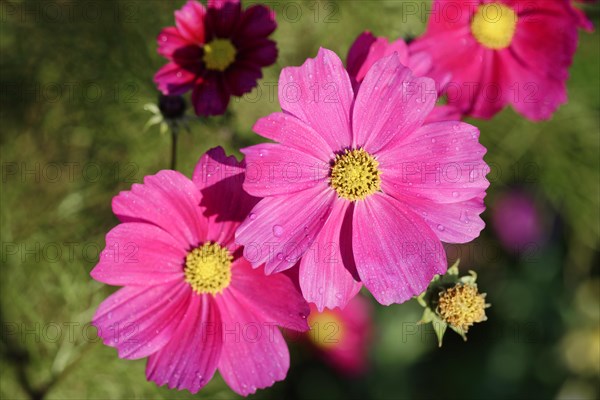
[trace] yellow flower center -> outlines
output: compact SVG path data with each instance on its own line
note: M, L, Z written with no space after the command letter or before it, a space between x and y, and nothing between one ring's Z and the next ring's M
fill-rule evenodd
M479 6L473 18L471 25L472 34L479 43L488 48L498 50L506 48L511 44L516 28L518 17L514 10L504 4L498 3L491 3Z
M362 200L380 189L381 180L380 175L381 174L378 168L379 164L374 157L362 149L349 150L345 149L344 153L336 155L333 165L331 169L330 183L340 197L351 201Z
M229 39L216 39L203 46L204 54L203 60L207 69L222 71L226 70L233 62L236 56L236 49Z
M185 275L185 280L192 288L196 293L201 294L209 293L214 295L229 286L231 279L231 265L233 258L229 250L216 243L206 242L201 246L189 252L186 258L186 263L184 271Z
M468 284L459 284L442 292L440 296L437 311L444 321L450 325L461 329L465 332L475 323L481 322L486 320L485 309L488 306L485 302L485 294L480 294L476 286Z
M308 323L310 330L308 333L310 340L317 346L326 349L334 347L339 344L343 336L343 326L341 320L334 312L327 310L320 312L312 312L308 318Z

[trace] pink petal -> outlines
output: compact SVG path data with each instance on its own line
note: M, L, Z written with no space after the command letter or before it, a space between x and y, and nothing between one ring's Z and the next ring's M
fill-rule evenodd
M407 59L406 64L412 71L414 75L418 77L425 76L429 73L432 67L432 58L428 53L424 52L416 52L409 55L411 56Z
M402 303L425 291L435 274L443 274L446 270L446 256L441 243L434 233L421 218L404 208L397 200L383 194L375 194L367 199L356 203L353 221L353 246L357 269L363 283L381 304Z
M294 115L321 135L331 148L337 151L347 147L351 144L351 138L350 115L353 103L354 95L350 81L341 61L337 55L329 50L321 48L316 58L307 60L301 67L290 67L284 68L280 75L278 92L281 106L284 112Z
M189 303L192 292L190 286L182 282L176 282L170 284L147 287L143 286L126 286L109 297L99 306L93 319L93 324L98 328L98 336L102 338L105 345L117 348L120 358L133 359L143 358L159 350L169 342L173 336Z
M111 285L123 286L130 285L140 285L147 286L167 283L176 280L183 281L183 266L187 252L173 237L162 229L152 224L132 222L134 223L122 223L111 230L106 237L106 248L101 252L99 262L92 271L91 276L96 280Z
M432 70L426 74L437 81L439 86L447 92L448 102L466 113L473 109L473 104L482 88L478 82L484 70L484 60L487 50L476 41L470 32L469 22L464 25L447 24L452 27L448 31L436 29L437 34L428 31L424 37L418 39L410 45L410 50L415 53L422 52L428 53L432 59ZM499 102L488 103L496 109L504 105ZM451 76L451 82L447 81L449 72ZM428 30L433 26L431 19ZM464 63L467 58L470 63ZM487 111L486 115L491 114ZM492 109L491 112L497 112Z
M480 215L485 209L485 205L483 199L485 192L479 196L470 200L441 204L426 199L411 197L404 198L397 197L405 206L416 214L421 216L441 241L448 243L467 243L478 237L485 226L485 224Z
M378 37L371 45L369 52L360 69L356 76L357 82L362 82L368 72L376 62L385 57L396 53L400 61L404 66L408 66L409 58L408 48L405 42L401 38L391 43L389 43L388 39L383 37Z
M167 384L170 389L186 389L195 394L210 381L216 371L222 348L221 319L215 300L210 295L200 295L193 294L191 298L189 305L183 316L177 330L167 345L149 357L146 369L146 377L160 386Z
M146 222L156 225L172 235L184 249L196 245L203 241L206 234L206 220L202 215L199 205L201 198L200 193L191 180L178 172L165 170L155 175L144 177L144 184L133 184L131 191L124 191L114 198L112 204L113 212L122 222Z
M203 214L208 220L207 240L227 245L233 251L237 248L234 242L235 231L251 210L257 203L259 199L251 196L244 191L242 187L245 173L245 161L238 162L234 156L227 157L224 150L220 147L209 150L201 157L193 172L193 181L202 195L200 205L203 210Z
M201 83L195 86L192 95L192 101L197 115L204 116L221 115L225 113L230 99L230 94L225 84L221 75L217 74L213 74L206 77L206 79Z
M486 150L479 142L479 132L476 127L460 122L447 121L425 125L404 139L395 147L378 155L382 180L382 191L392 196L411 196L417 198L424 197L438 203L453 203L469 200L482 194L489 185L485 175L490 171L483 159Z
M260 201L236 232L236 242L244 246L244 256L255 268L265 263L265 272L269 274L282 271L293 266L309 248L316 238L331 210L336 195L333 190L318 187L286 196L269 197Z
M353 113L353 128L354 132L353 147L364 147L371 153L376 153L387 146L396 142L409 134L422 125L425 119L434 107L437 97L434 81L428 78L413 78L411 71L400 63L398 56L394 54L380 60L370 69L360 87Z
M236 35L242 40L246 40L249 38L266 37L273 33L277 27L277 23L275 19L275 13L267 7L262 5L254 5L249 7L243 12L239 26Z
M351 271L356 271L356 267L353 259L351 239L352 231L352 212L349 208L351 203L344 201L336 201L329 217L318 236L314 244L301 260L299 277L303 295L306 300L315 304L321 312L325 307L332 309L336 307L344 308L350 299L354 297L361 288L361 284L355 280Z
M348 52L346 65L348 73L353 81L353 85L356 89L356 83L362 81L366 72L366 70L359 79L357 79L363 65L369 54L371 47L376 40L376 38L370 31L365 31L357 37Z
M201 50L199 46L192 44L187 40L182 37L176 27L168 27L163 29L157 38L158 49L158 53L169 59L177 61L177 64L186 64L201 63Z
M425 124L428 124L436 122L451 121L457 121L461 119L462 115L459 109L451 105L441 105L435 107L425 120Z
M308 154L316 159L326 161L333 159L335 155L332 148L325 142L324 138L313 129L297 118L291 115L279 112L260 119L258 121L253 128L255 132L264 137L280 143L285 146L294 148Z
M326 188L326 182L330 168L328 164L299 150L279 144L265 143L242 149L242 153L246 156L247 170L246 178L243 188L254 196L261 197L292 193L316 187Z
M192 89L197 77L196 73L190 71L173 62L170 62L161 68L154 76L154 81L160 91L167 95L180 95Z
M205 40L205 26L206 10L202 4L194 0L190 0L179 10L175 11L175 17L177 29L183 38L192 43L200 44L204 44Z
M236 298L234 291L225 290L222 295L216 297L223 323L223 348L218 368L223 378L233 391L244 396L253 393L258 389L269 387L276 382L284 379L289 368L289 354L287 346L279 329L273 324L266 323L246 309L243 299Z
M235 296L243 302L248 310L258 317L261 321L298 331L305 331L309 329L306 319L309 313L308 305L289 277L282 273L266 276L261 268L255 269L243 258L239 258L234 264L230 289L235 291ZM258 297L257 293L262 293Z

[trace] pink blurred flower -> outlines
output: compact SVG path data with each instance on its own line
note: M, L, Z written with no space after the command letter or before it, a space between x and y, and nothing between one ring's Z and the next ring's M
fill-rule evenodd
M105 300L99 307L92 321L104 343L117 349L121 358L134 359L149 357L146 372L148 379L171 388L186 389L194 394L208 383L218 368L226 383L237 393L245 396L285 378L289 365L289 352L277 325L297 330L306 330L309 308L289 278L282 274L267 277L259 270L254 270L241 255L241 250L234 242L234 231L257 200L241 190L245 165L226 155L222 148L216 148L205 154L196 167L192 181L176 171L163 171L144 179L144 184L134 184L131 191L122 192L113 199L113 211L122 222L109 232L98 264L91 273L93 278L104 283L124 287Z
M192 101L197 115L219 115L225 112L231 96L240 96L252 90L262 76L261 69L274 63L277 57L277 50L275 42L267 38L276 28L273 12L267 7L260 5L253 5L242 12L239 0L209 0L207 8L195 0L189 0L181 9L175 12L176 26L163 29L158 38L158 52L170 61L157 72L154 79L160 91L168 95L179 95L192 90Z
M364 373L368 367L368 351L372 336L371 303L358 294L347 305L344 309L337 308L330 310L318 311L314 304L311 304L311 312L308 318L308 323L311 329L306 335L324 360L334 368L344 374L352 376Z
M305 299L316 304L318 309L344 307L360 288L362 282L381 304L401 303L424 291L433 276L446 270L446 259L441 242L462 243L476 238L485 225L478 215L484 210L483 197L489 184L485 177L488 168L482 158L486 149L478 142L479 134L477 128L462 122L444 122L422 125L437 100L434 82L428 78L415 78L395 54L381 59L369 69L355 97L350 79L338 55L322 48L315 59L309 59L300 67L284 68L279 79L279 100L283 111L259 120L253 128L258 134L275 142L245 148L247 171L244 187L251 195L264 197L237 230L236 241L245 245L244 256L256 267L265 263L265 272L269 274L289 269L300 259L299 281Z
M397 53L401 63L411 69L414 75L418 77L423 77L428 75L432 68L432 60L430 55L425 52L412 52L409 46L401 38L391 43L384 37L376 37L370 32L366 31L359 35L350 48L347 58L347 70L351 80L355 93L358 93L358 88L368 71L373 65L377 61L386 56ZM450 105L436 106L426 120L425 123L453 120L458 120L462 117L459 109ZM439 94L443 94L445 87L450 81L451 76L449 73L442 76L440 81L436 82L436 86Z
M512 104L516 111L534 121L548 119L560 105L567 101L566 84L578 40L577 28L579 23L568 0L475 0L436 0L426 33L411 45L411 50L429 52L433 58L433 69L430 76L439 79L450 71L453 80L447 87L448 102L460 108L464 114L480 118L491 118L508 104Z
M505 194L498 199L492 208L492 221L494 229L504 248L512 252L519 253L528 249L528 246L538 246L544 239L542 219L535 202L530 196L522 192L514 191Z

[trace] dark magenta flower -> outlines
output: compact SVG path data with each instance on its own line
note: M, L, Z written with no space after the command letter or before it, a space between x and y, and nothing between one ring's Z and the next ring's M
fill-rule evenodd
M154 80L160 90L167 95L179 95L192 90L192 101L197 115L219 115L225 113L231 96L240 96L252 90L262 76L261 69L274 63L277 57L277 50L275 42L267 38L277 27L273 12L267 7L260 5L254 5L242 11L239 0L209 0L207 8L195 0L190 0L179 10L175 12L176 26L164 28L158 37L158 52L170 61L156 73Z

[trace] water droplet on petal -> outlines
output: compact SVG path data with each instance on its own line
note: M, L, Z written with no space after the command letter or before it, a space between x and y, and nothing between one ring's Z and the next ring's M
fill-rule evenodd
M445 228L444 226L440 224L441 225L437 225L437 229L441 232L442 232L446 229Z
M257 216L256 215L255 213L250 213L249 215L249 219L251 220L255 220Z
M283 234L284 229L283 228L281 225L276 225L274 226L273 227L273 235L276 237L281 237Z

